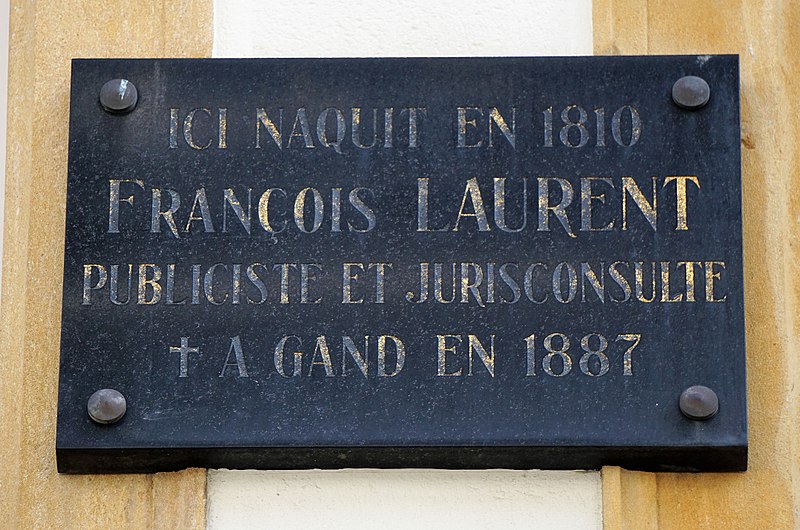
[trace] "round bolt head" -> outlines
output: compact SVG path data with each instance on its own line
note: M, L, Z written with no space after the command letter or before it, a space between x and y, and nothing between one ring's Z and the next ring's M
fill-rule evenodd
M688 388L682 392L679 402L680 410L687 418L695 420L707 420L716 415L719 409L719 403L718 398L715 392L706 386L697 385Z
M92 420L101 424L110 424L118 421L125 415L127 406L125 398L119 391L112 389L102 389L95 392L89 399L87 405L88 413Z
M109 113L122 114L132 111L138 100L138 92L134 84L126 79L114 79L105 83L101 89L100 94L100 102L104 109Z
M690 110L696 110L701 108L707 104L710 98L710 88L707 82L702 78L695 76L686 76L677 80L674 84L672 90L672 96L673 100L679 107Z

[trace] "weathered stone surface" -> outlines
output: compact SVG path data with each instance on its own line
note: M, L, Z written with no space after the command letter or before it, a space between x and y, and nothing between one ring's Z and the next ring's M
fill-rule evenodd
M8 149L6 177L6 208L0 340L0 364L3 378L0 390L0 511L4 528L204 528L205 471L191 470L176 475L67 477L56 473L55 437L60 319L60 297L63 262L64 205L66 189L70 61L72 57L135 56L206 56L211 52L211 1L105 3L77 0L73 1L12 1L10 47Z

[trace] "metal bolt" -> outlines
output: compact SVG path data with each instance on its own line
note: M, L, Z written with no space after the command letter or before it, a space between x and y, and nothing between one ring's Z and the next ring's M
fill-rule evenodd
M718 398L715 392L706 386L696 385L688 388L682 392L679 401L681 411L687 418L695 420L707 420L716 415L719 409L719 403Z
M702 78L695 76L686 76L677 80L674 84L672 90L672 97L674 102L680 107L689 110L696 110L701 108L706 105L710 97L710 88L707 82Z
M112 79L104 84L100 92L100 103L107 112L117 114L123 114L132 111L138 100L138 92L134 84L126 79Z
M87 405L89 415L93 421L102 424L109 424L117 422L123 417L126 412L126 402L125 398L119 391L112 389L102 389L95 392L89 399Z

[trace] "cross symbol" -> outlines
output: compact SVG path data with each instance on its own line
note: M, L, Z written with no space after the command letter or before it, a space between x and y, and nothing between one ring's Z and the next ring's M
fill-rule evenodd
M198 347L189 348L189 337L181 337L181 343L180 347L172 346L169 349L170 353L180 353L180 368L179 377L183 378L188 377L188 353L196 353L200 352Z

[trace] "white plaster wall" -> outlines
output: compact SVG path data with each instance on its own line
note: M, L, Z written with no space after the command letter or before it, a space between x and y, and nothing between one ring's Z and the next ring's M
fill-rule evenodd
M303 529L391 530L399 529L601 529L600 477L597 472L488 470L481 471L406 470L345 470L341 471L260 472L256 471L219 471L210 473L208 493L208 529Z
M255 0L215 0L214 24L215 28L213 55L217 57L453 56L592 55L591 0L506 0L501 2L468 0L354 0L347 2L328 0L282 1Z
M208 481L208 529L372 529L417 528L421 529L534 528L598 529L602 527L601 486L598 472L567 471L563 472L491 470L477 471L407 470L274 471L210 471ZM218 57L466 56L565 55L592 55L591 0L509 0L501 2L466 0L356 0L348 2L325 0L288 1L242 0L215 0L213 56Z

